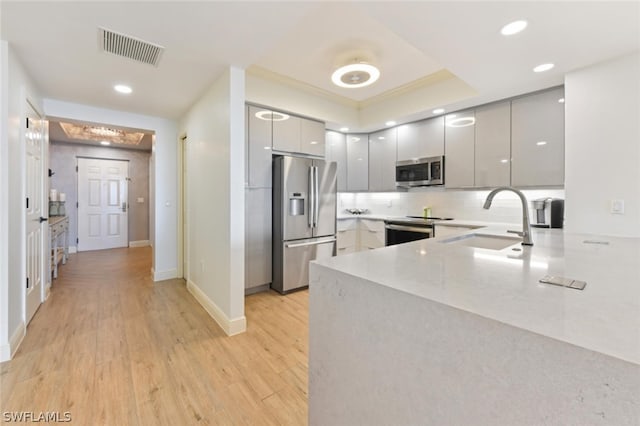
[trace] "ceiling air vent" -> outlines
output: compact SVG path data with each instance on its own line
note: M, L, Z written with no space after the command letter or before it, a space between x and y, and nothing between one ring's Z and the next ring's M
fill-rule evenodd
M102 28L99 28L98 34L99 40L99 48L103 51L144 63L152 65L157 67L165 47L133 37Z

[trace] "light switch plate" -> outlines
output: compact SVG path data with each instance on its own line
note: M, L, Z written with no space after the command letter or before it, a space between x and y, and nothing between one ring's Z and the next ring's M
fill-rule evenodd
M138 197L137 200L138 203L144 203L144 198L142 197Z
M624 214L624 200L616 199L615 200L611 200L611 208L610 210L611 214Z

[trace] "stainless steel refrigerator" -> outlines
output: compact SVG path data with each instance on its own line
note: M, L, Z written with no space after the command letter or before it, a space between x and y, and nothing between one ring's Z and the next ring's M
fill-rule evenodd
M308 264L311 260L334 256L336 252L336 202L337 196L336 163L298 157L283 156L274 158L273 169L273 273L272 288L283 294L309 286Z

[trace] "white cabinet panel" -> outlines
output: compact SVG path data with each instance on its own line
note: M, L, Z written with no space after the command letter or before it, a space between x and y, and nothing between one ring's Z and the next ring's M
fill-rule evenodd
M397 132L396 128L392 128L377 132L369 135L369 191L396 191L395 180L395 174L397 142Z
M272 187L272 156L271 152L272 142L272 124L270 112L263 108L252 106L248 106L247 152L248 160L248 186L258 188L268 188ZM260 114L265 111L268 114Z
M271 283L272 277L272 193L270 188L245 189L245 288L249 289Z
M325 124L321 122L305 119L301 119L301 129L300 152L323 157L325 156Z
M347 191L347 154L346 135L338 132L330 131L326 131L326 161L332 162L332 161L337 163L337 190L340 192Z
M558 101L564 97L564 88L560 88L519 98L512 100L512 186L548 186L564 184L564 104Z
M361 250L380 248L385 246L385 230L383 221L360 219L359 229L360 245Z
M369 164L369 154L368 135L364 134L351 134L346 136L347 142L347 191L366 191L370 188L368 180L369 176L368 170Z
M410 159L440 156L444 154L444 116L429 119L400 126L397 129L397 161L410 160Z
M474 167L475 115L473 110L467 110L445 115L445 186L448 188L461 188L474 186Z
M475 108L475 187L493 187L510 185L510 169L511 113L510 101L506 101Z

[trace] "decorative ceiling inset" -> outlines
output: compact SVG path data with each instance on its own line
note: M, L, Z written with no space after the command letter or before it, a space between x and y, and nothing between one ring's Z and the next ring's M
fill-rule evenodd
M88 140L100 142L105 140L115 144L132 145L139 145L145 133L139 132L128 132L123 130L100 126L81 125L72 123L61 122L60 125L68 138L79 140Z

